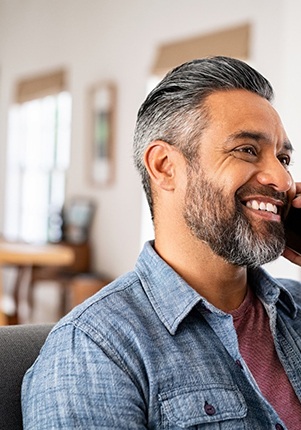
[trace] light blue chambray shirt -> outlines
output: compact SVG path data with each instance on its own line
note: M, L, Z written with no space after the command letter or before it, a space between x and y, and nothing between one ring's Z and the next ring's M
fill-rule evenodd
M151 429L254 430L286 428L271 405L264 399L240 354L236 335L231 316L213 307L188 285L155 253L151 243L146 243L133 271L119 278L62 319L49 336L38 359L24 378L22 391L24 430L67 429L126 429L135 430ZM250 282L265 305L270 318L272 331L278 353L297 395L301 398L301 315L300 310L301 284L288 280L276 281L260 269L250 272Z

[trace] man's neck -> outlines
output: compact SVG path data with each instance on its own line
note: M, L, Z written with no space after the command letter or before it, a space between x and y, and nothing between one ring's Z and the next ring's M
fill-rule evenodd
M233 310L239 307L245 297L247 290L247 270L243 267L238 267L228 263L220 257L214 254L208 245L194 238L186 240L182 240L172 237L172 239L166 240L161 240L161 238L155 240L155 250L189 285L216 307L226 312Z

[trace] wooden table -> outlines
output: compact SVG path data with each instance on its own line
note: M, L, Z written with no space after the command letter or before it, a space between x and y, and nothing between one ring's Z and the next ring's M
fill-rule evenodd
M0 266L14 266L17 270L17 275L14 288L15 311L14 315L7 319L8 323L16 324L20 322L20 298L22 294L28 296L28 291L30 287L32 279L32 271L35 267L44 266L42 267L57 266L68 266L73 263L75 256L72 248L66 245L56 244L48 244L38 245L23 243L17 243L0 241ZM0 314L0 324L5 322ZM1 296L3 297L2 291Z

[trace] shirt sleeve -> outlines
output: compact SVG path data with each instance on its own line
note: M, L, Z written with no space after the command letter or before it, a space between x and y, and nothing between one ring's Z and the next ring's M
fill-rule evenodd
M146 408L142 392L127 370L122 366L80 329L74 327L70 324L55 330L51 333L34 365L27 372L23 380L22 391L22 404L23 424L25 430L37 429L41 430L60 429L119 429L146 429Z

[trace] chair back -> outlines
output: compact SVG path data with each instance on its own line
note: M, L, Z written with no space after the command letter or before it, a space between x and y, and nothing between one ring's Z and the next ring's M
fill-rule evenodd
M0 326L0 429L11 430L19 430L23 429L21 407L21 390L22 380L25 373L35 360L49 332L54 324L27 324L29 325Z

